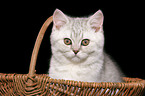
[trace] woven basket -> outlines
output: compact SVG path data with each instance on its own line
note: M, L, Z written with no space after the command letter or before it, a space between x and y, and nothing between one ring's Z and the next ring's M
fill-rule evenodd
M137 78L131 78L123 77L123 80L126 81L122 83L104 82L99 83L95 82L80 82L68 80L59 80L53 79L47 76L47 74L35 74L35 68L38 52L44 35L47 28L52 21L53 17L51 16L46 20L41 29L36 40L36 41L32 55L30 64L29 73L27 74L6 74L0 73L0 96L20 96L29 95L40 96L38 95L45 96L65 96L69 95L78 96L121 96L137 96L142 95L145 90L145 80L144 80Z

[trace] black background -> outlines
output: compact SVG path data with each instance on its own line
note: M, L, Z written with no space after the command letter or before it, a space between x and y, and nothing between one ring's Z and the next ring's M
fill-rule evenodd
M128 2L130 3L124 2L95 2L86 2L77 4L75 3L70 3L73 1L69 1L61 6L59 2L50 3L42 1L44 2L6 2L1 3L1 16L0 21L1 27L0 36L1 36L0 40L1 44L1 52L0 57L1 55L0 73L10 73L27 74L29 69L29 65L32 51L38 33L42 25L47 18L52 15L55 9L57 8L61 10L65 13L71 16L86 16L90 15L94 13L101 8L104 14L104 22L105 44L105 48L106 52L110 54L115 61L116 61L123 71L128 77L136 77L140 78L145 79L145 69L144 65L145 65L144 61L145 61L144 57L145 52L144 41L145 41L144 36L145 31L144 30L145 15L143 6L141 2ZM36 67L37 73L46 73L49 66L49 62L51 54L50 43L50 36L52 24L51 24L46 33L40 49L37 61L37 65Z

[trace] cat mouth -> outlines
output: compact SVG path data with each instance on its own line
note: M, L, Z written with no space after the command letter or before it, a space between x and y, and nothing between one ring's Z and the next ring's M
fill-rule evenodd
M72 62L77 63L83 62L87 59L88 55L84 54L68 54L67 51L64 55L66 58Z
M81 60L81 58L75 55L75 56L71 58L71 61L76 62L80 62Z

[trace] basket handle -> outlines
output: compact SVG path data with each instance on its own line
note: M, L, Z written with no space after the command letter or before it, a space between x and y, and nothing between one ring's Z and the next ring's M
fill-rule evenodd
M35 74L35 70L36 62L39 50L42 40L44 36L45 32L52 21L53 20L53 16L50 17L45 21L40 30L36 40L35 43L31 58L30 66L29 69L29 73L28 74L30 77L34 75Z

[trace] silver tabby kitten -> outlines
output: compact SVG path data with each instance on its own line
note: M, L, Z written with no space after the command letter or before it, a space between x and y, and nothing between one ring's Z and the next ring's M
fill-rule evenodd
M103 50L104 46L104 42L103 21L104 17L101 10L98 11L93 15L89 17L81 18L73 18L66 15L61 11L57 9L56 9L53 15L53 26L51 36L51 43L52 55L50 64L49 75L52 78L57 79L74 80L78 81L95 82L121 82L122 73L118 67L117 66Z

